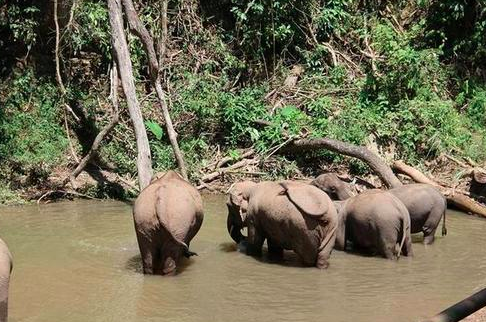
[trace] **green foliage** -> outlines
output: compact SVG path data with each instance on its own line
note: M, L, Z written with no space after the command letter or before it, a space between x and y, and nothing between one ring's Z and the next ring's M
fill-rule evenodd
M154 135L157 140L161 140L164 132L163 131L159 124L153 121L147 120L149 121L145 121L145 124L152 134Z
M3 205L16 205L25 203L26 201L20 197L17 193L8 188L8 184L4 182L0 181L0 204Z
M444 0L442 1L432 1L423 5L428 10L428 14L425 19L427 24L424 40L429 46L439 46L444 48L444 55L447 59L456 61L463 64L478 68L485 68L486 52L486 3L481 0L475 1L453 0Z
M39 24L40 12L39 8L34 5L27 6L19 1L12 1L9 5L5 5L7 9L5 15L0 14L0 27L5 27L9 28L13 35L15 41L23 43L30 50L36 42L38 36L36 30Z
M256 129L255 120L262 120L266 118L267 111L262 99L264 95L264 91L260 88L246 88L237 94L229 93L222 96L221 105L223 107L222 120L223 127L225 130L225 135L228 142L231 146L238 144L248 144L250 140L254 141L259 139L259 133Z
M109 60L111 56L111 45L108 13L106 5L104 2L94 1L81 1L77 9L76 7L74 20L75 20L76 27L70 28L67 38L64 42L70 46L76 55L83 51L93 51L101 53Z
M4 109L0 121L0 159L4 162L12 162L21 164L25 167L51 167L59 162L65 150L67 143L60 121L62 113L59 103L57 89L51 84L42 79L36 80L30 70L16 76L13 82L5 84L9 89L7 97L1 100L0 104Z

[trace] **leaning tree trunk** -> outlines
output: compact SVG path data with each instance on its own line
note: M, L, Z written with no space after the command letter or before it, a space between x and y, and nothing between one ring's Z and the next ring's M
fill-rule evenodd
M376 154L365 147L359 146L333 139L327 138L305 138L303 139L298 139L289 143L285 150L304 150L325 149L342 154L360 159L369 165L372 170L376 173L387 187L392 188L402 186L402 184L387 164Z
M117 64L122 86L126 99L131 120L134 128L138 151L137 162L138 175L140 190L146 187L150 182L152 175L151 155L148 138L144 124L139 102L136 95L136 91L134 81L132 65L123 26L122 11L121 0L108 0L108 6L112 37L112 42L115 59Z
M173 126L166 100L162 87L160 73L161 65L157 59L153 38L141 21L134 7L132 0L123 0L123 4L131 32L137 36L141 41L147 54L150 73L152 84L155 89L159 103L162 109L164 120L165 120L167 133L180 171L182 176L187 180L188 178L183 156L178 144L177 138L177 134ZM159 48L160 63L163 57L161 55L165 53L165 46L160 45ZM165 19L162 24L166 23L166 12L161 19ZM166 30L163 30L164 38L166 38L167 34ZM165 4L161 7L166 9Z

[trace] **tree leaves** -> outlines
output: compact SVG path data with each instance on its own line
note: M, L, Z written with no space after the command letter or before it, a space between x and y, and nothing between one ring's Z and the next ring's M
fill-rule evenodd
M161 140L164 132L161 126L157 123L153 121L149 120L148 120L144 122L149 131L155 136L157 140Z

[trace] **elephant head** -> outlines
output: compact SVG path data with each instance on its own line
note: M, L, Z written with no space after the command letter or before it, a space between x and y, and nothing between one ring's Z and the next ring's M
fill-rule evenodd
M352 192L350 190L347 186L342 180L338 178L336 174L332 173L326 173L320 175L314 180L310 183L317 187L325 192L334 200L345 200L353 196Z
M228 211L227 224L227 228L230 235L234 241L238 243L246 239L241 233L241 231L246 225L246 218L248 207L249 199L251 192L256 185L256 183L251 181L243 181L235 184L230 190L227 202Z

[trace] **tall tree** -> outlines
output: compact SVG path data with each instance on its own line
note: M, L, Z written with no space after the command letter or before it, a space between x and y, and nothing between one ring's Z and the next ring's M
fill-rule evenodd
M150 182L152 175L151 154L147 135L143 120L139 102L136 95L136 91L134 81L132 64L130 59L130 55L124 30L123 25L122 9L121 0L108 0L108 6L112 38L112 44L117 64L122 86L126 99L130 116L132 121L135 133L137 145L137 164L139 184L141 190L147 186Z
M160 106L161 106L168 136L180 171L183 177L187 179L187 173L182 153L179 147L177 139L177 134L173 126L165 96L162 86L161 77L162 62L165 54L165 49L167 38L167 3L162 3L161 29L162 38L159 42L158 51L156 54L153 38L141 21L134 7L132 0L123 0L123 5L130 28L131 32L139 38L142 43L148 58L148 62L152 85L156 92ZM157 53L160 58L157 59Z

